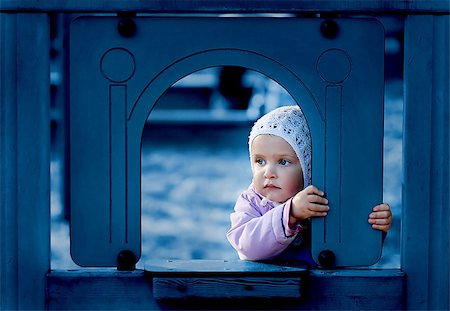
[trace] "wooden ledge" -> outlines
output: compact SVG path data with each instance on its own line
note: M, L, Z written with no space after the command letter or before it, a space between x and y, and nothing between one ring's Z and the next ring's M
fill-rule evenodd
M347 269L343 270L315 270L307 271L300 267L251 262L233 261L228 262L212 261L172 261L172 268L165 263L148 263L145 270L137 270L129 272L118 271L114 269L96 269L62 270L51 271L47 276L47 309L81 310L86 309L150 309L154 310L170 308L210 308L241 309L245 306L268 308L272 307L298 309L372 309L395 310L404 309L405 274L400 270Z
M295 265L289 265L271 262L263 262L215 260L161 260L148 262L145 266L146 276L152 279L154 299L173 299L204 298L211 299L262 298L300 298L304 279L307 275L307 266L302 263Z

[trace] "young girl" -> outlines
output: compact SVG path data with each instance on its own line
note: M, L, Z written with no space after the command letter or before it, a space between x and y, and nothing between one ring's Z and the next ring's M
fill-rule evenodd
M238 198L231 216L231 227L227 234L228 240L238 253L240 259L251 260L282 259L296 259L304 261L314 268L316 265L310 256L310 235L309 225L311 217L325 217L329 210L328 201L324 196L324 192L311 184L311 139L306 120L299 106L285 106L276 109L263 116L254 124L249 137L249 148L253 178L249 187ZM392 215L389 205L381 204L374 207L368 221L373 228L387 233L392 223Z

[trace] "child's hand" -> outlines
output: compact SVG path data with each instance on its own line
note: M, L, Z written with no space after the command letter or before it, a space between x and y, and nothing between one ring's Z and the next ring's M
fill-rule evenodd
M381 230L382 231L387 233L389 230L391 226L392 222L392 214L390 206L387 204L383 203L383 204L378 205L373 208L373 212L369 215L368 223L371 224L373 229Z
M290 222L294 223L297 221L302 221L309 218L314 217L321 217L326 216L329 210L328 201L324 196L324 192L319 190L315 186L311 185L299 192L293 197L291 205L290 217Z

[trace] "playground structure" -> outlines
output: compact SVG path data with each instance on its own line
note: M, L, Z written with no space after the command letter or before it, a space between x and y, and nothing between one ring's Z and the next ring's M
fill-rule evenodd
M176 1L169 4L159 1L136 2L108 1L92 1L88 4L30 1L3 1L1 7L1 172L1 307L7 309L23 309L164 308L167 300L176 305L193 295L198 306L205 306L210 300L227 298L225 305L232 308L242 308L243 298L269 297L274 306L289 297L286 307L309 308L449 309L449 255L448 251L449 231L449 170L449 3L445 1L338 1L311 2L229 1L226 7L216 1ZM338 22L362 16L371 17L384 14L405 14L404 65L404 176L402 226L402 261L400 270L343 269L306 271L300 267L262 265L257 263L184 262L170 264L166 262L149 264L144 271L117 271L107 268L71 271L50 271L49 152L50 145L49 120L49 16L51 12L121 14L97 19L114 24L122 22L121 37L133 36L133 23L123 25L123 21L151 18L133 15L169 13L175 16L182 13L210 14L219 13L284 13L309 14L320 25L329 20ZM110 102L123 99L124 83L132 71L115 71L107 64L102 67L105 83L110 83ZM340 84L346 77L335 78L332 73L321 71L330 84L327 95L332 99L339 98ZM89 266L113 266L118 251L123 248L120 244L107 263L92 263L93 256L80 249L75 252ZM207 55L219 64L229 54L220 52ZM241 66L250 66L256 59L238 56ZM127 61L127 52L123 50L110 50L103 59L116 52ZM149 91L144 94L150 103L159 94ZM308 92L288 85L289 91L303 94ZM109 234L116 234L128 226L118 225ZM333 37L333 26L326 26L325 35ZM83 111L77 105L72 105L73 115ZM118 268L128 270L131 263L126 261ZM141 134L138 125L131 137ZM120 216L111 223L119 223L125 216ZM159 92L170 86L162 83ZM127 196L119 192L119 202ZM309 118L313 124L321 117ZM330 55L341 60L338 52ZM113 140L115 144L122 146L121 140ZM73 64L72 71L77 71L77 63ZM361 91L363 83L354 88ZM274 289L264 289L270 283ZM263 299L260 303L267 306L267 301ZM182 66L173 70L187 70ZM130 219L139 219L135 213ZM284 76L274 74L280 80Z

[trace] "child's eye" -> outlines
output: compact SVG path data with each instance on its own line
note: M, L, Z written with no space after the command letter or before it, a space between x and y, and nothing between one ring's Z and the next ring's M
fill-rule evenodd
M285 166L291 163L290 162L290 161L285 159L281 159L280 161L279 159L279 164Z
M256 159L256 161L255 161L258 165L263 166L265 164L265 160L261 159Z

